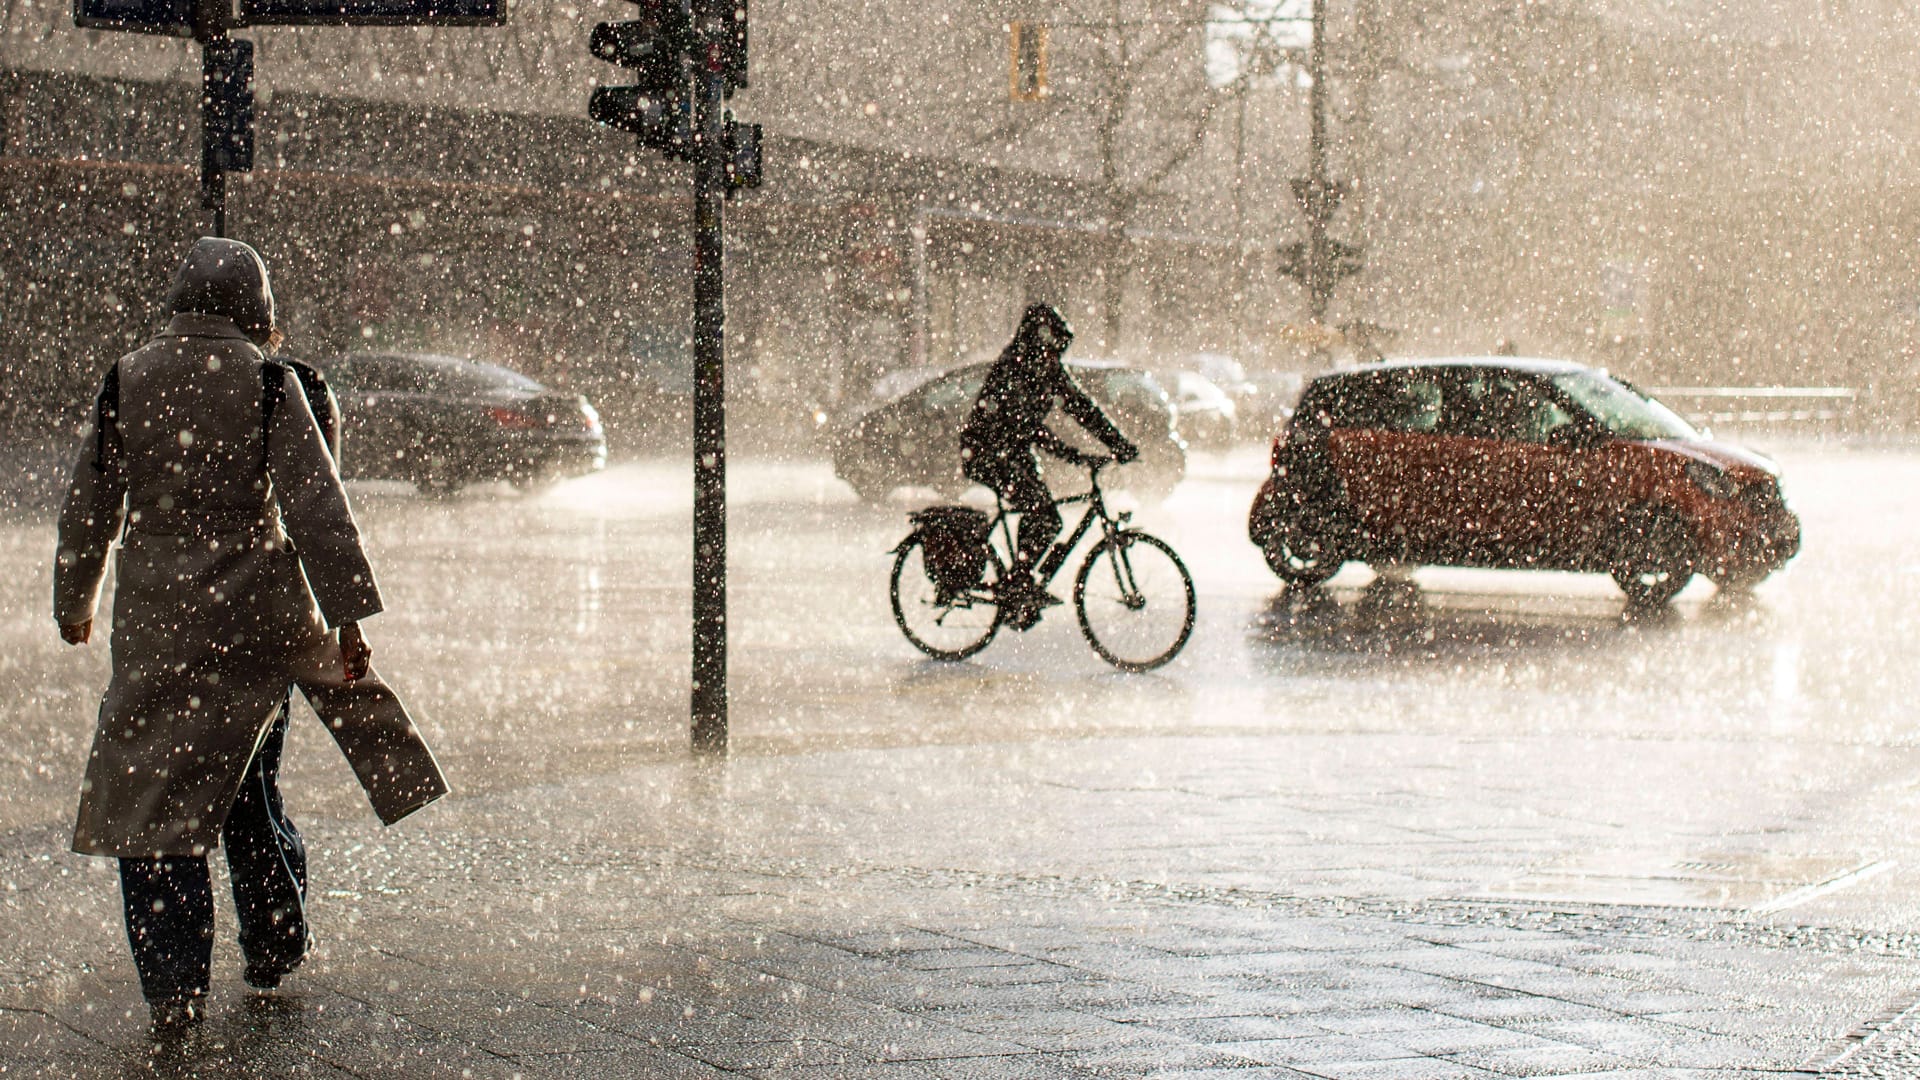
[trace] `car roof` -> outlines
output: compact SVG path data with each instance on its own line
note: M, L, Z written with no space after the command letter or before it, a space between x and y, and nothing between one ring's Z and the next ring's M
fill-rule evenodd
M1413 358L1368 364L1360 367L1334 370L1314 376L1315 381L1326 379L1356 377L1379 371L1439 368L1464 368L1497 369L1537 375L1548 375L1578 372L1597 372L1601 370L1573 361L1533 357L1491 356L1460 356L1453 357Z
M525 374L497 364L468 357L435 353L361 350L337 355L315 365L322 368L335 363L352 363L358 361L399 361L430 369L435 368L476 374L519 389L545 389L543 384Z
M469 365L496 366L472 358L453 355L422 352L406 352L371 350L362 350L340 354L332 358L332 362L347 361L362 359L387 360L399 360L441 366L464 366Z

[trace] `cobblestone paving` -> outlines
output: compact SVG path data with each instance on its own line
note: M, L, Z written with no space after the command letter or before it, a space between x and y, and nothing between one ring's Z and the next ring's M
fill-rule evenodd
M1906 1001L1869 1020L1837 1045L1831 1053L1810 1064L1825 1076L1852 1078L1903 1078L1920 1077L1920 998Z
M930 1077L1417 1077L1586 1076L1602 1078L1781 1076L1840 1045L1813 1033L1851 1030L1870 1009L1856 998L1920 976L1910 955L1872 955L1844 932L1773 927L1714 913L1475 903L1345 900L1123 880L818 862L763 853L682 853L627 844L579 845L560 835L544 854L524 836L498 835L481 866L458 828L410 833L346 859L356 832L320 825L311 831L333 879L321 902L323 951L278 999L239 996L230 945L219 945L215 1016L204 1033L156 1052L141 1035L137 995L117 947L110 874L101 864L12 856L6 876L31 903L89 930L51 976L0 991L0 1075L121 1076L799 1077L912 1080ZM1835 1068L1838 1076L1904 1076L1893 1039L1912 1029L1903 1019Z

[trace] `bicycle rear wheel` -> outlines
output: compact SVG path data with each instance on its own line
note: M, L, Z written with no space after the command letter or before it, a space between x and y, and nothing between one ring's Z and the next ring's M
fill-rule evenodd
M1175 657L1192 634L1197 610L1196 593L1189 573L1171 547L1154 536L1131 530L1113 534L1090 552L1078 571L1074 588L1074 605L1084 635L1098 655L1123 671L1140 672L1157 668Z
M897 624L910 642L928 656L953 662L976 654L992 640L1000 624L999 608L991 598L989 585L983 584L956 596L943 595L926 570L923 544L916 538L901 548L893 568L890 591L891 601ZM988 577L998 577L998 559L990 559Z

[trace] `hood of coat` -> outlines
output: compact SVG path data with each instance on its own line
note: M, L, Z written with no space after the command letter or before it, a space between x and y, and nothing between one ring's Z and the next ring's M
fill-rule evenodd
M240 241L205 236L196 241L181 265L166 301L169 314L193 313L229 319L255 343L264 346L273 330L275 318L274 302L264 261L254 249Z

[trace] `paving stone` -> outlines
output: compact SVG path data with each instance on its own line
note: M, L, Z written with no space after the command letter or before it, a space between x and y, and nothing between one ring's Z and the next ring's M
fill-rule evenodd
M1147 1025L1156 1030L1199 1042L1209 1043L1296 1038L1328 1034L1330 1029L1317 1021L1261 1015L1238 1015L1234 1016L1208 1016L1150 1021Z
M1244 1056L1259 1062L1286 1065L1308 1071L1317 1071L1319 1066L1339 1063L1372 1062L1423 1056L1388 1040L1346 1035L1319 1035L1291 1039L1221 1042L1212 1044L1215 1048Z
M1493 1072L1516 1076L1532 1077L1574 1075L1619 1069L1632 1063L1613 1055L1567 1044L1507 1049L1466 1050L1449 1056L1450 1060Z
M1156 1040L1154 1033L1134 1025L1120 1024L1085 1012L1055 1009L1011 1014L995 1011L955 1011L942 1014L941 1019L952 1025L1016 1043L1036 1050L1053 1053L1099 1049L1122 1045L1148 1043Z
M1244 1067L1204 1068L1151 1068L1141 1074L1150 1080L1322 1080L1310 1072L1301 1072L1296 1068L1287 1068L1282 1065L1244 1065Z
M1587 1004L1539 995L1504 991L1496 995L1439 1004L1433 1007L1434 1011L1466 1019L1505 1025L1563 1020L1604 1019L1618 1018L1622 1014Z
M707 1064L675 1052L654 1047L634 1047L615 1051L591 1051L546 1055L519 1055L514 1062L524 1073L527 1080L719 1080L728 1074Z
M897 1063L797 1066L754 1070L745 1074L765 1080L948 1080L948 1075L915 1063Z
M615 1049L627 1045L630 1039L582 1021L573 1011L519 1001L498 993L469 992L387 995L377 999L380 1007L444 1037L462 1039L496 1054L508 1055Z
M775 1042L688 1044L674 1047L675 1053L706 1063L726 1072L741 1072L809 1066L854 1066L874 1063L878 1059L871 1054L818 1040L795 1039Z
M1313 1074L1335 1080L1493 1080L1501 1074L1454 1062L1428 1057L1416 1057L1379 1061L1322 1063L1311 1066Z

